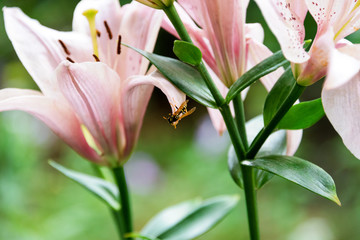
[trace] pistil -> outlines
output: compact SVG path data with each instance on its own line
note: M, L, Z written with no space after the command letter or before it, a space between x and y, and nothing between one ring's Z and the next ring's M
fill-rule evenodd
M94 54L95 55L99 58L98 44L97 41L97 32L95 21L95 17L98 12L98 10L94 9L89 9L85 11L84 10L83 14L87 19L89 24L90 32L93 46L93 50Z

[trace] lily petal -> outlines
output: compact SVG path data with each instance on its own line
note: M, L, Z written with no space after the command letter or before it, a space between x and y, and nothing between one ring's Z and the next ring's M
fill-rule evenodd
M360 54L360 49L359 45L352 45L337 49L333 49L330 54L330 63L328 68L328 72L324 86L323 90L330 90L334 89L335 90L345 84L352 80L359 71L360 69L360 58L358 54Z
M2 89L0 92L0 111L20 110L28 113L36 117L42 121L57 135L82 156L97 163L104 164L96 153L87 143L82 133L79 121L68 104L53 98L44 96L42 93L33 90L17 89Z
M58 93L58 88L56 83L52 82L53 78L50 78L53 72L60 62L64 60L68 57L75 61L85 61L92 60L91 51L91 42L83 35L71 32L61 32L42 26L39 22L28 17L18 8L3 8L6 31L13 45L18 56L25 67L34 80L45 95L52 95ZM60 39L66 47L67 51L66 52L59 41ZM85 55L84 53L89 53L89 55Z
M126 136L127 140L126 139L125 155L131 151L138 137L146 109L154 86L160 89L166 96L172 108L173 113L186 99L186 95L169 82L166 78L157 71L156 71L151 74L146 76L133 76L128 79L122 95L122 106Z
M268 25L276 37L279 42L285 57L290 61L296 63L301 63L306 62L309 58L309 56L303 48L303 43L305 35L305 31L303 23L305 18L304 7L301 7L302 1L294 0L286 1L288 0L255 0L268 24Z
M162 11L156 10L134 1L133 2L122 7L122 13L121 24L119 32L122 36L122 42L126 43L132 46L149 52L153 51L160 28L163 17ZM147 60L139 54L128 48L122 48L122 51L118 60L118 66L115 68L120 75L120 79L126 79L133 75L145 75L149 64L148 60Z
M71 64L71 62L63 61L56 70L58 82L60 89L71 105L83 124L87 127L92 136L97 140L105 154L113 154L117 156L117 139L117 131L118 119L120 115L120 80L116 72L115 72L106 65L102 63L92 63L88 62Z
M325 112L329 120L342 139L346 147L358 158L360 158L360 150L359 146L360 138L359 131L360 133L360 112L357 110L360 109L360 61L339 52L334 51L331 56L328 75L327 76L325 85L322 92L322 100ZM336 79L340 84L335 83Z

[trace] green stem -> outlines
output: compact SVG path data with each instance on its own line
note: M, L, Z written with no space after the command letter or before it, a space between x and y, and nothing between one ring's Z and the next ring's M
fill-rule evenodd
M125 239L124 238L125 228L122 214L121 209L119 210L118 211L110 207L110 210L116 223L116 228L117 228L120 239L121 240ZM91 165L96 175L97 176L101 178L106 180L107 178L101 168L101 167L96 164L92 163Z
M121 207L120 214L121 212L121 218L123 225L123 234L130 233L133 231L132 224L132 219L130 206L129 195L126 180L123 166L113 168L113 172L115 177L115 180L119 190L120 199ZM134 238L128 238L127 239L131 240Z
M239 133L239 130L232 115L228 104L226 104L224 99L214 83L203 62L202 62L196 67L202 76L213 96L223 117L225 123L237 156L239 163L245 159L245 152L247 145L243 105L242 101L238 101L238 112L239 116L237 120L242 134ZM243 168L244 183L244 187L246 198L249 225L251 240L259 240L259 233L256 197L254 183L253 170L250 168ZM164 10L182 40L192 43L192 41L177 12L173 5Z
M246 155L247 160L248 159L253 159L263 144L276 127L280 121L292 106L295 102L301 95L305 89L307 87L299 85L295 81L295 83L291 91L286 99L282 104L276 113L267 126L264 127L255 138L249 149L249 150Z
M252 167L245 166L241 166L241 172L242 170L244 188L246 204L248 219L249 224L248 225L249 229L250 237L251 240L258 240L260 239L260 235L258 219L257 200L256 192L255 187L255 180L254 171Z
M244 188L246 204L248 218L249 226L250 239L255 240L260 240L260 235L258 219L257 199L255 187L255 179L254 172L253 168L245 166L241 166L241 168L243 179ZM248 145L247 136L246 131L244 106L242 98L240 92L233 100L234 107L235 113L235 118L238 129L243 143L247 151ZM239 164L241 165L241 160L239 160Z
M241 138L245 148L247 149L248 147L247 135L246 131L246 127L245 122L246 124L245 116L243 100L242 99L241 94L240 92L233 100L234 107L235 113L235 120L237 124Z

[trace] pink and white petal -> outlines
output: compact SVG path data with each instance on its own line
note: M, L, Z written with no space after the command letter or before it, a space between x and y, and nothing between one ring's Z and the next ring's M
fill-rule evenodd
M331 51L330 56L328 71L325 83L324 84L324 90L330 90L334 89L335 90L353 79L358 73L360 69L360 60L358 55L355 54L360 54L360 45L351 45L353 46L346 47L336 50Z
M126 143L125 153L129 153L132 149L138 137L146 109L154 86L160 89L166 96L172 108L172 112L176 112L176 107L179 107L186 99L186 95L178 89L166 79L157 70L151 74L146 76L133 76L128 79L122 95L122 108L127 141Z
M203 0L178 0L178 2L185 11L189 17L189 18L193 19L196 23L198 25L201 27L202 27L206 24L204 20L204 15L203 2L206 2ZM187 20L181 16L183 15L180 15L182 20Z
M318 32L322 31L329 26L333 26L335 31L335 32L339 31L346 22L346 18L349 14L356 1L348 1L326 0L305 0L307 6L311 14L317 23L318 27Z
M122 7L122 15L120 29L119 31L122 36L122 42L123 42L137 48L150 52L152 52L154 48L163 17L162 11L156 10L148 7L135 1ZM139 54L128 48L122 48L122 51L117 60L118 64L114 67L120 75L120 79L126 79L131 76L136 75L144 75L147 70L149 62Z
M291 156L295 154L301 142L303 133L303 130L287 130L286 133L287 146L286 155Z
M305 63L301 65L302 70L300 74L297 78L297 82L301 85L305 86L310 85L319 80L325 76L328 68L329 58L330 57L329 53L332 52L335 47L334 40L333 42L334 34L332 28L328 28L327 31L320 35L314 42L311 48L309 53L311 58Z
M205 24L203 28L206 33L213 51L219 70L221 79L227 87L231 86L237 78L241 76L244 72L246 67L245 56L245 17L248 1L229 1L225 4L220 0L214 0L212 1L202 1L202 10Z
M226 126L221 114L219 110L211 108L207 108L209 115L210 118L213 125L215 129L218 133L221 136L224 132L226 130Z
M25 67L34 80L45 95L55 93L58 89L56 83L52 82L52 77L53 72L60 62L69 57L75 61L85 61L92 58L90 48L91 50L91 42L83 35L71 32L61 32L42 26L39 22L28 17L18 8L3 8L6 31L13 45L18 56ZM66 46L67 54L59 41L60 39Z
M99 57L101 61L106 63L110 66L113 66L118 56L117 51L118 38L121 20L121 8L118 0L83 0L78 3L75 9L74 13L73 22L73 30L82 33L86 35L90 38L90 30L89 23L87 19L83 14L83 12L90 9L94 9L98 11L95 18L96 25L96 29L100 32L100 36L97 39L99 46Z
M56 99L42 95L40 92L31 90L21 89L2 89L0 92L0 111L5 111L18 110L26 112L36 117L42 121L58 136L67 143L67 144L81 155L87 159L100 164L105 164L91 147L87 143L81 130L80 123L69 105Z
M297 5L290 4L285 0L255 0L261 11L270 28L276 37L279 42L285 57L290 61L296 63L301 63L306 62L309 58L309 56L303 48L303 43L305 35L305 31L303 23L304 21L304 17L303 10L299 9ZM299 13L294 12L299 10Z
M257 41L252 39L248 39L247 41L248 47L248 70L260 62L269 57L273 54L266 46L261 43ZM284 72L283 68L281 67L275 71L261 78L260 80L268 92L269 92L276 82Z
M121 89L119 76L111 69L106 65L100 62L94 63L87 62L85 63L77 63L73 64L64 60L56 70L57 78L59 85L61 91L70 104L81 121L88 129L94 138L100 145L105 154L118 154L117 134L117 130L120 113L120 89Z
M245 34L246 39L253 39L258 42L262 43L264 39L264 31L261 25L262 24L256 23L252 23L250 24L246 24L245 26L245 30L246 36Z
M360 105L360 74L358 73L344 84L336 88L324 88L322 92L322 100L325 112L329 120L335 129L341 137L345 145L351 152L355 157L360 158L360 150L359 146L360 140L360 111L359 113Z

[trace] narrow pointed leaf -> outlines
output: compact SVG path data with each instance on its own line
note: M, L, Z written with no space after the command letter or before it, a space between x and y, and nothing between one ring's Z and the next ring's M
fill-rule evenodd
M265 101L263 112L265 126L269 123L276 113L282 104L289 94L296 81L295 81L291 68L289 67L278 80L269 93Z
M113 209L118 210L120 209L120 205L117 200L118 192L117 188L114 184L99 178L82 173L74 171L64 167L57 163L53 161L49 161L49 164L64 175L82 186L100 199Z
M192 44L184 41L176 40L175 40L174 44L173 51L178 58L182 61L191 65L195 66L200 64L202 59L202 54L199 48Z
M228 103L236 96L242 91L256 81L262 77L274 71L280 67L287 63L287 61L284 57L281 51L278 51L268 58L267 58L261 62L256 65L244 74L231 86L228 93L226 97L226 102Z
M297 157L276 155L266 156L253 160L249 161L247 160L242 162L242 165L249 166L270 172L301 186L340 205L341 205L336 193L336 189L335 184L331 176L318 166L310 162Z
M212 228L228 214L236 205L239 199L237 196L219 196L203 201L189 201L173 206L162 211L147 224L141 232L141 235L151 238L155 238L171 240L186 239L193 239L203 234Z
M175 59L158 55L141 50L124 44L126 46L134 50L142 55L146 58L173 84L187 95L196 101L205 106L213 108L217 108L216 102L213 97L206 84L202 78L199 72L193 67L187 64Z
M320 97L319 99L314 100L300 103L295 105L290 109L279 123L278 126L279 129L304 129L310 127L320 120L325 114Z

